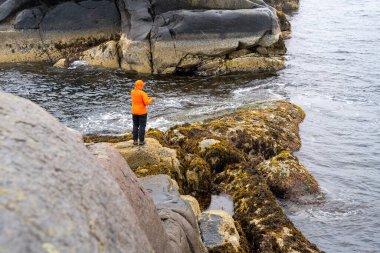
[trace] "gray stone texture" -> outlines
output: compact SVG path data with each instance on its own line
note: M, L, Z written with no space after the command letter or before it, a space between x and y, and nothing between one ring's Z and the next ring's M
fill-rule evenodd
M0 248L2 252L22 253L47 252L126 252L155 252L144 232L140 227L137 216L130 202L112 176L101 167L95 157L89 152L81 141L77 134L71 132L56 119L34 103L10 94L0 93Z
M152 199L149 194L140 184L137 178L128 165L124 158L111 146L105 143L98 143L87 146L92 154L93 153L105 170L109 172L119 185L123 192L129 200L136 214L139 218L139 222L141 227L146 234L152 246L157 253L169 253L173 251L169 242L168 237L162 223Z
M14 27L16 29L38 29L44 15L43 10L42 8L32 8L30 9L26 9L22 11L17 15L15 20Z
M114 1L104 0L97 1L89 0L77 3L71 2L62 3L49 10L41 23L40 28L44 31L62 31L60 32L68 31L72 32L72 31L105 29L105 28L117 30L120 30L120 15Z
M178 185L166 175L156 175L139 179L144 188L150 193L155 204L170 240L174 253L202 253L207 251L202 242L196 218L189 203L181 199L178 189Z
M25 5L31 3L35 1L33 0L5 0L7 1L3 1L3 4L0 0L0 22L4 20L10 16L12 14L18 10Z

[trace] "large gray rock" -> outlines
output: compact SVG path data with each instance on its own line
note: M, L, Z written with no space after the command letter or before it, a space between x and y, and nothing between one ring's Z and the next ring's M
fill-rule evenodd
M202 242L196 218L190 205L186 201L182 200L178 191L178 185L166 175L156 175L139 179L144 188L150 193L152 197L170 240L170 242L175 253L198 253L207 252Z
M200 228L202 235L203 240L206 246L210 253L239 253L243 251L240 245L240 237L234 221L232 217L226 212L221 210L210 210L202 213L199 223Z
M103 168L113 176L120 187L129 200L137 216L140 217L139 222L141 227L144 231L154 249L158 253L168 253L172 252L171 246L169 242L167 234L164 228L155 206L149 194L139 183L137 178L129 167L125 160L116 150L106 143L98 143L87 146L90 152L96 156Z
M224 10L190 11L184 10L168 12L156 17L151 35L151 39L154 73L165 73L172 72L186 55L221 56L242 48L250 48L257 45L264 46L269 46L278 41L280 35L280 31L276 15L269 8L256 8L258 9L235 10Z
M31 8L33 9L28 9L24 10L18 14L15 21L14 26L15 29L38 29L44 15L42 8Z
M111 175L105 171L94 157L89 152L80 140L77 135L71 132L43 109L31 102L10 94L0 93L0 239L0 248L2 252L22 253L27 252L33 253L48 252L126 252L155 252L140 225L138 219L130 202Z
M4 20L10 16L12 14L18 10L23 6L34 1L35 0L5 0L7 1L3 1L3 4L0 0L0 22Z
M43 31L58 31L62 32L67 31L71 32L81 30L89 30L94 29L100 32L104 29L108 29L119 30L120 22L120 15L114 1L104 0L97 1L91 0L80 2L81 3L69 2L63 3L56 6L47 12L40 26Z

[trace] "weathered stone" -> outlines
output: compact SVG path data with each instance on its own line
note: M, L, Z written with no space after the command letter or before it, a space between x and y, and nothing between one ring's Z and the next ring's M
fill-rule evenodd
M103 168L111 174L115 179L133 207L135 213L139 219L138 221L140 226L147 236L148 239L154 250L158 253L163 252L168 253L172 252L171 246L167 235L152 199L149 194L139 183L137 178L129 167L125 160L117 151L108 144L104 143L98 143L87 146L90 151L99 161Z
M123 156L130 166L135 172L138 177L142 177L150 175L166 174L178 182L181 188L183 183L183 176L181 171L180 164L179 159L178 161L176 150L164 147L156 140L151 138L145 138L146 144L143 146L139 146L133 145L133 140L111 144L119 153Z
M43 32L52 31L68 32L83 31L95 30L99 33L110 30L117 32L120 32L120 15L114 2L113 1L103 0L98 1L88 0L80 4L73 2L68 2L60 4L56 6L47 12L40 25L40 27ZM88 4L92 4L91 8Z
M61 59L57 61L53 66L57 68L67 68L69 65L69 63L67 59Z
M291 29L291 25L285 13L281 11L277 11L277 15L280 27L281 27L281 31L290 31Z
M227 213L221 210L210 210L202 213L199 223L200 228L203 240L205 245L210 253L241 253L242 251L240 245L240 237L235 225L233 218Z
M236 50L238 48L247 48L256 45L269 46L277 41L280 35L280 31L275 14L269 8L259 8L257 9L233 10L224 10L192 11L184 10L167 12L157 16L154 21L154 25L151 36L154 73L161 73L167 68L176 67L187 54L198 55L217 56L226 54ZM202 30L202 36L199 35L199 30Z
M234 217L241 225L251 245L251 251L257 252L320 252L314 244L310 243L285 215L274 196L268 187L264 178L256 171L248 168L241 164L232 166L227 170L218 174L215 183L219 183L220 187L234 198Z
M14 24L14 28L17 29L38 29L41 22L43 18L44 12L43 14L42 8L31 8L33 9L28 9L24 10L17 15Z
M201 212L199 204L197 200L197 199L190 195L180 195L181 199L189 203L195 216L197 220L198 221L199 221L201 214Z
M181 164L184 169L185 173L185 179L182 185L185 190L190 193L193 192L197 192L206 193L210 191L211 187L211 182L212 172L210 167L206 161L200 157L196 155L190 154L185 154L181 159Z
M231 59L240 57L251 53L251 51L247 49L240 49L242 50L238 50L233 52L229 54L228 53L228 58Z
M299 8L299 0L264 0L265 2L280 11L290 11L295 10Z
M33 2L33 0L7 0L2 3L0 1L0 22L4 20L19 9L26 4Z
M82 60L87 62L91 66L99 67L112 68L118 68L119 66L119 58L117 45L119 44L115 41L109 41L93 48L87 50L83 52L80 58Z
M98 163L79 139L57 120L41 108L29 101L9 94L0 93L0 220L1 228L0 247L2 251L18 253L27 252L123 252L126 248L130 252L155 252L138 222L139 218L117 183Z
M267 180L267 182L271 190L277 197L294 200L302 196L319 193L319 188L318 183L306 168L301 164L299 162L297 158L287 151L284 151L271 159L259 164L256 168Z
M165 228L170 240L170 242L175 253L200 253L207 252L202 242L197 222L194 214L189 204L181 199L177 189L173 185L172 181L168 175L156 175L138 179L143 186L151 195L162 220Z
M119 45L121 54L121 68L129 72L142 73L147 74L151 74L152 72L151 57L150 44L149 40L137 41L130 40L125 34L120 37Z
M274 72L283 69L285 65L284 63L284 59L277 57L265 57L255 54L250 54L237 58L226 61L226 69L230 72L249 72L253 73Z

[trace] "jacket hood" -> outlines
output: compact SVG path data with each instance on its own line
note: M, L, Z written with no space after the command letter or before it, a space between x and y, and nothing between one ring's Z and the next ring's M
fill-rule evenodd
M135 89L142 90L144 85L144 82L141 80L137 80L135 83Z

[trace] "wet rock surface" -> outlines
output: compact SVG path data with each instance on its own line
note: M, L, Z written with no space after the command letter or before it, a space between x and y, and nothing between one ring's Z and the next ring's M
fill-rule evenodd
M90 154L77 135L71 132L56 119L34 103L10 94L0 93L0 221L1 227L0 248L5 252L123 252L126 248L131 252L155 252L147 237L141 228L133 207L111 175L100 166L94 156Z
M210 210L202 213L199 223L201 232L205 245L210 253L239 253L244 252L240 246L240 237L235 225L233 218L227 213L223 211L219 210Z
M287 151L284 151L271 159L260 164L256 168L266 179L271 191L278 197L288 199L296 200L302 196L320 193L318 183L309 171L299 162L297 158Z

